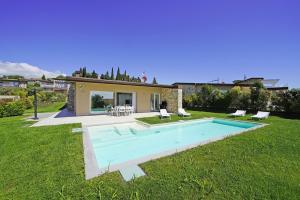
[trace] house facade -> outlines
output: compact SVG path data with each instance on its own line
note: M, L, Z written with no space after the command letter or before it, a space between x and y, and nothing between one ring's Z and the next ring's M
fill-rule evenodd
M170 85L150 84L133 82L110 80L76 77L67 77L66 79L70 84L68 95L68 109L78 115L106 114L111 107L128 105L133 107L135 112L141 113L146 112L159 111L161 105L164 100L167 104L167 110L170 112L177 112L182 106L182 90L177 87L179 86Z

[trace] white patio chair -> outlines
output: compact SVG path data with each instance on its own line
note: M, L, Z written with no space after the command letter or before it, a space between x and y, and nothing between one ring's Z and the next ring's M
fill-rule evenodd
M160 109L160 117L161 119L166 118L170 118L171 120L171 115L168 113L166 109Z
M191 115L191 114L186 112L183 108L179 108L178 111L178 115L181 116L186 117L190 117Z
M245 116L246 115L246 111L244 110L236 110L236 112L234 113L229 114L229 115L234 117L241 116Z
M118 109L118 113L120 117L122 115L125 116L126 112L125 106L119 106Z
M256 119L265 119L269 117L270 112L266 112L258 111L256 115L251 116L251 118Z

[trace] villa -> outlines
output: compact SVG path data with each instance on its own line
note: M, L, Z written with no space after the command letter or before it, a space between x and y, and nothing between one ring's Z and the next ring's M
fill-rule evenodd
M134 111L138 113L153 112L160 110L160 105L165 101L167 110L174 113L178 111L178 108L182 108L182 90L177 87L179 86L171 85L152 84L132 82L109 80L76 77L67 77L66 79L70 84L68 96L68 109L78 116L84 115L103 114L107 114L110 107L127 105L133 107Z

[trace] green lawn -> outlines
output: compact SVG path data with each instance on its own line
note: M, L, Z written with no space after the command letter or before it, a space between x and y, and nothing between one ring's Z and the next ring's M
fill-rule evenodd
M38 111L39 113L52 112L57 112L67 103L63 102L57 102L49 104L44 104L38 105ZM34 111L34 109L32 108L27 110L26 109L25 113L33 113Z
M81 134L72 134L70 129L81 126L79 124L29 128L30 122L23 121L22 117L0 118L0 199L147 199L278 199L299 199L300 193L300 120L294 120L272 117L262 121L271 125L220 141L199 147L167 157L145 163L140 165L148 175L128 183L124 182L118 172L103 175L86 182L84 178L84 168L82 142ZM226 117L226 115L206 112L193 112L193 117ZM156 118L143 119L143 121L155 123L161 121ZM177 120L173 116L171 120Z

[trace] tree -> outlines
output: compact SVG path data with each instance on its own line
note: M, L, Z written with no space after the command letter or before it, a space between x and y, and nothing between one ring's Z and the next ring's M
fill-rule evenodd
M152 83L153 84L158 84L155 77L154 76Z
M82 72L82 77L87 77L87 74L86 67L83 67Z
M3 75L2 78L5 79L24 79L24 76L16 75Z
M275 94L273 94L272 99L272 110L290 113L300 113L300 89L293 89L291 90L282 92Z
M46 78L44 74L43 74L41 78L42 80L46 80Z
M251 103L251 107L252 109L257 111L258 110L266 110L270 95L270 93L266 90L261 82L257 82L253 84L254 85L250 88L251 92L250 95Z
M116 80L121 80L121 76L119 66L117 70Z
M110 76L108 70L105 75L105 79L108 80L110 79Z
M114 68L112 66L110 79L113 80L115 79L114 74Z
M98 78L98 75L95 71L94 69L91 75L91 78Z
M101 74L100 79L105 79L105 75L103 74Z
M61 75L60 75L55 78L60 79L62 79L66 77L62 75Z
M122 80L125 81L126 81L127 75L126 69L124 73L122 76Z

